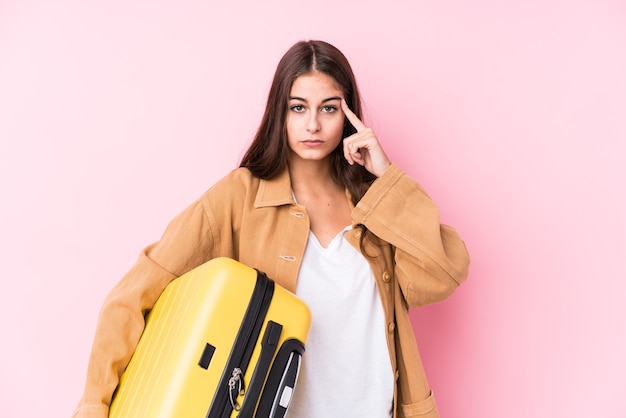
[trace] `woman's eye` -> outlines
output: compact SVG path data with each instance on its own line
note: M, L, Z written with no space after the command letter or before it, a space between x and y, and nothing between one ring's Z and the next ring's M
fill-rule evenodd
M323 106L321 110L323 112L328 113L332 113L336 111L337 111L337 107L328 105L330 106Z
M295 112L299 113L304 112L305 109L303 105L295 105L290 108L290 109Z

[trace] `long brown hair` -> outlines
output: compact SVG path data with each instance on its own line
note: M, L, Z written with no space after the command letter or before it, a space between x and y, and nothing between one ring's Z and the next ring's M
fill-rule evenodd
M335 80L342 90L347 104L358 117L362 118L360 95L352 69L346 57L334 45L318 40L296 42L282 57L277 67L269 93L265 112L255 137L240 163L240 167L246 167L256 176L263 179L272 179L288 168L288 149L286 123L289 96L293 82L297 77L315 71L327 74ZM344 159L342 143L331 154L331 174L337 183L349 190L354 204L360 200L375 177L363 167L357 164L351 165ZM342 138L346 138L356 132L355 128L345 119Z

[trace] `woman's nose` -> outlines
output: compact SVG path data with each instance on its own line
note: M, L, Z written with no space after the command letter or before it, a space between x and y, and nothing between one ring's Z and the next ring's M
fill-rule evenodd
M319 131L321 127L318 119L318 115L317 112L311 112L309 118L307 122L307 131L311 132L315 132Z

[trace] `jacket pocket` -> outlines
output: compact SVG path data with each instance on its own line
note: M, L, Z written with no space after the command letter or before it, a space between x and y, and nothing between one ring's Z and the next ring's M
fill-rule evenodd
M421 401L415 403L409 404L401 404L401 412L403 417L410 417L433 418L437 418L439 417L434 396L431 391L431 393L429 397Z

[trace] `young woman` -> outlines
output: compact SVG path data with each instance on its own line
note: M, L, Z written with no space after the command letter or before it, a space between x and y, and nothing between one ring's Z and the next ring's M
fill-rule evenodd
M438 417L437 408L422 367L407 309L443 300L467 277L469 257L463 242L453 229L439 223L438 209L421 187L387 158L374 132L361 121L361 103L354 76L346 57L330 43L309 40L292 46L278 64L261 125L239 168L232 171L171 222L160 241L145 248L136 264L108 295L101 312L88 369L86 388L74 417L106 417L113 393L144 328L144 317L168 283L189 270L213 258L227 256L265 272L279 284L299 295L311 308L313 319L302 369L288 417Z

